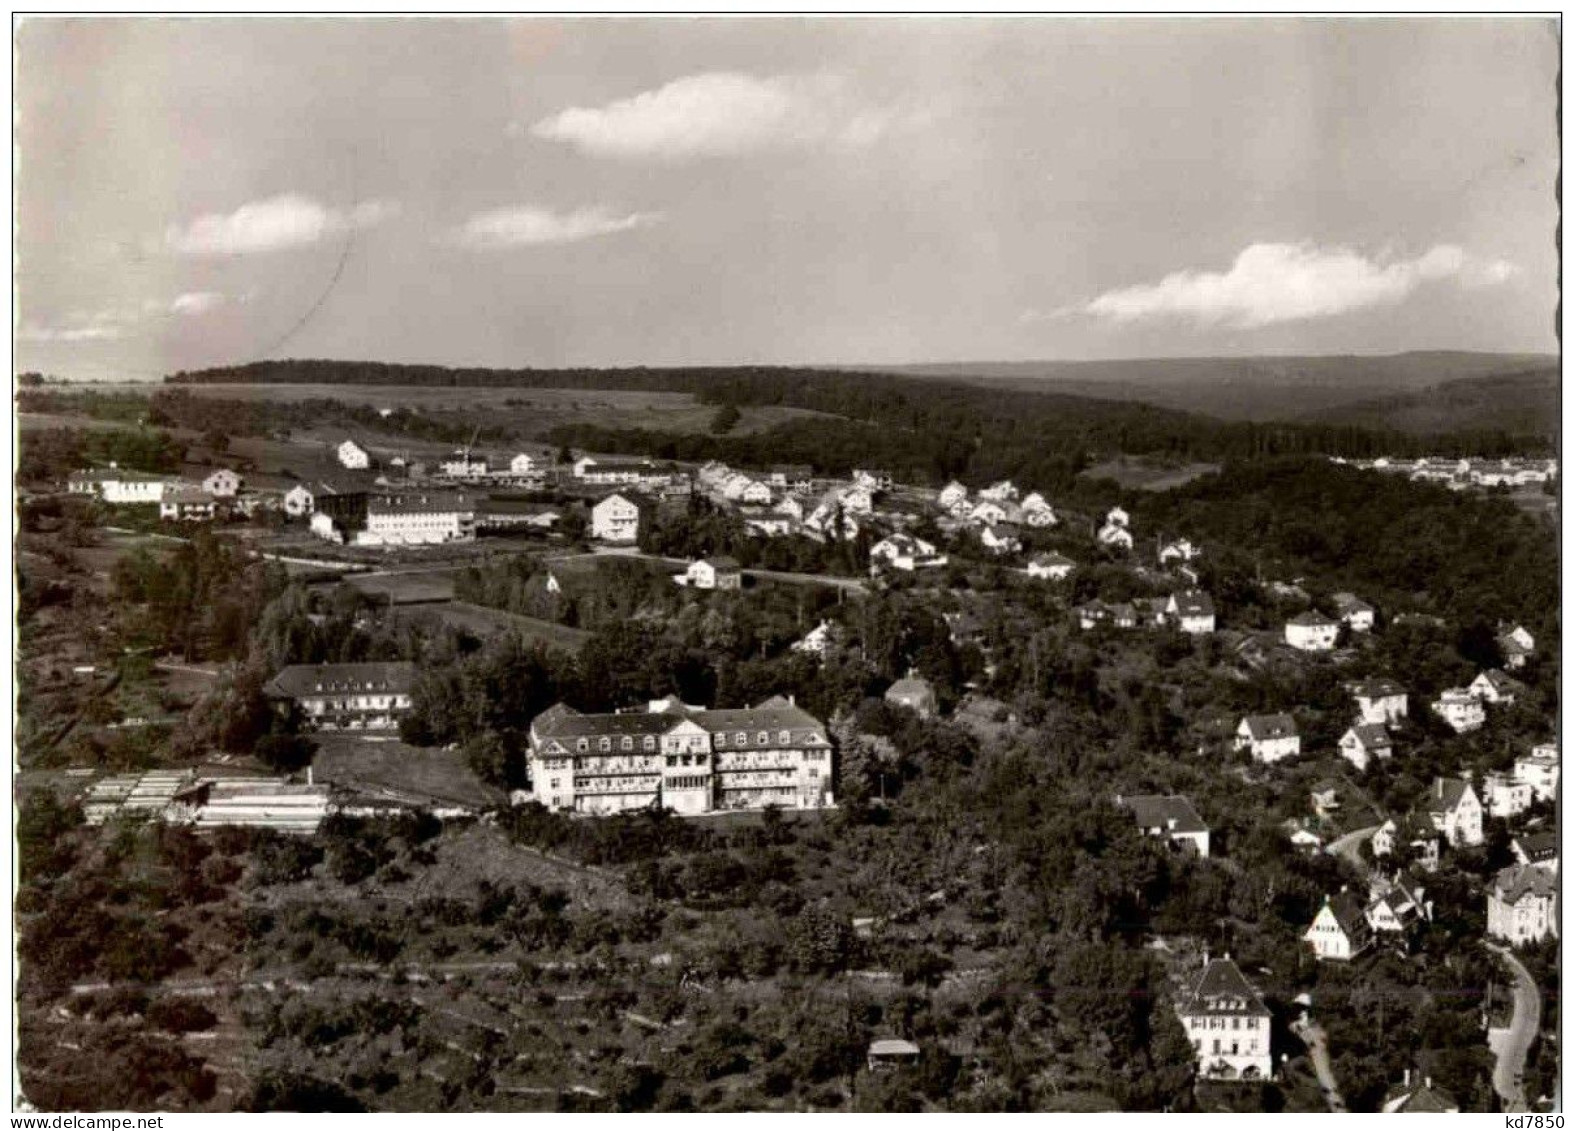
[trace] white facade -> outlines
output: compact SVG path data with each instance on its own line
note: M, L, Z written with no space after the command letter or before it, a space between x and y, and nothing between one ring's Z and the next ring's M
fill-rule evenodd
M1327 898L1303 936L1303 940L1310 944L1319 961L1348 961L1365 950L1370 941L1370 925L1366 920L1362 911L1347 894L1341 894L1337 903Z
M1487 909L1487 934L1516 946L1558 936L1558 879L1546 870L1524 865L1513 865L1499 873L1488 892Z
M1018 488L1009 480L1003 480L992 484L978 492L978 497L983 500L1001 503L1015 501L1019 496Z
M1286 715L1252 716L1242 719L1237 729L1235 743L1237 749L1249 749L1255 761L1271 764L1300 754L1300 737L1292 719Z
M220 498L231 498L238 494L241 486L241 478L237 473L229 469L222 468L214 471L201 482L202 490L212 496Z
M1287 621L1284 631L1285 640L1288 645L1301 651L1312 652L1331 651L1335 646L1339 629L1338 623L1316 613L1308 613Z
M1134 544L1134 538L1127 527L1113 522L1108 522L1097 532L1097 540L1104 545L1130 550Z
M594 539L614 543L628 544L637 541L640 521L640 508L622 495L612 494L597 503L592 508L591 534Z
M1463 688L1452 688L1444 691L1432 705L1434 711L1458 733L1465 733L1480 728L1485 723L1485 712L1482 702Z
M1075 570L1075 563L1069 559L1057 554L1050 553L1035 556L1028 564L1026 571L1030 577L1041 579L1064 580Z
M1176 1005L1178 1018L1194 1050L1200 1078L1222 1080L1267 1080L1272 1078L1271 1029L1272 1017L1256 990L1248 983L1228 957L1208 963L1194 988L1181 996Z
M1532 753L1515 761L1515 777L1530 786L1536 801L1547 801L1555 799L1560 773L1559 747L1555 744L1542 744L1533 748Z
M1520 780L1511 774L1499 773L1489 773L1483 776L1482 800L1485 811L1489 816L1507 819L1514 817L1530 808L1535 798L1535 791L1529 783Z
M300 517L311 514L314 509L314 495L306 486L297 484L284 494L283 501L283 508L286 514L292 517Z
M1482 825L1483 809L1479 798L1469 783L1459 779L1437 778L1421 804L1436 830L1455 848L1479 846L1485 842Z
M519 453L512 457L509 467L511 474L530 474L538 470L538 460L528 453Z
M347 469L358 470L369 468L370 463L370 457L368 452L350 439L346 439L338 445L336 454L340 464Z
M1404 690L1389 680L1372 680L1352 688L1361 722L1369 724L1392 725L1408 717L1408 696Z
M948 558L937 553L935 545L907 534L894 534L870 548L870 570L875 573L887 568L910 573L923 568L932 568L945 565Z
M736 563L726 563L711 559L702 559L693 562L677 580L684 586L700 590L737 589L741 587L741 572Z

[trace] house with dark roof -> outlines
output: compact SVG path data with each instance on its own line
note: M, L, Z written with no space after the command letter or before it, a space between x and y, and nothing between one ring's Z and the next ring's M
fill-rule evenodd
M676 580L681 585L700 590L736 590L742 587L742 569L737 561L729 557L712 557L693 561L684 573L679 575Z
M1402 934L1421 921L1430 921L1432 917L1432 904L1424 899L1424 890L1418 877L1406 872L1401 872L1390 878L1375 872L1369 884L1368 901L1364 915L1373 932L1381 934Z
M1349 689L1356 702L1361 721L1370 724L1392 725L1408 717L1408 697L1405 688L1393 680L1385 677L1375 677L1349 685Z
M1335 895L1325 897L1324 903L1303 936L1320 961L1329 960L1347 961L1357 956L1371 946L1373 940L1371 926L1367 920L1361 902L1347 889Z
M410 711L417 667L406 661L334 664L290 665L280 670L264 688L264 694L272 700L291 703L299 709L307 722L319 730L390 730L396 728L400 717Z
M1337 619L1342 623L1347 624L1353 633L1362 633L1371 631L1375 624L1375 608L1352 593L1340 592L1332 595L1332 601Z
M1216 623L1215 607L1210 596L1199 590L1190 590L1170 595L1165 605L1163 618L1188 634L1207 634L1215 631Z
M1335 646L1340 625L1314 609L1291 618L1286 623L1284 631L1285 642L1291 647L1301 651L1312 652L1331 651Z
M1520 834L1512 838L1510 846L1519 864L1543 868L1555 875L1559 872L1560 843L1558 832L1554 829Z
M1480 673L1467 689L1472 696L1486 703L1507 705L1513 703L1519 694L1525 690L1524 685L1508 676L1500 670L1490 669Z
M1146 835L1166 838L1172 844L1193 852L1202 857L1208 857L1210 850L1210 830L1188 798L1182 795L1140 795L1126 798L1117 797L1117 803L1131 812L1139 830Z
M1515 864L1503 869L1495 877L1487 896L1487 934L1516 946L1558 936L1558 909L1559 881L1555 873L1532 865Z
M936 696L932 686L928 681L920 678L910 676L899 680L889 687L884 696L886 702L909 708L924 717L930 717L937 713L938 708Z
M1438 777L1417 805L1417 813L1425 816L1450 845L1456 848L1478 846L1484 843L1482 825L1483 807L1472 785L1465 779Z
M1392 740L1383 724L1359 723L1345 731L1339 741L1339 750L1341 755L1359 770L1363 771L1375 760L1385 760L1392 756Z
M1505 667L1514 670L1522 669L1535 653L1535 642L1533 636L1520 624L1496 637L1499 650L1503 656Z
M1272 1016L1258 992L1228 955L1221 959L1204 960L1204 967L1196 979L1177 996L1176 1013L1196 1056L1200 1078L1212 1080L1269 1080L1272 1076L1271 1030Z
M1293 716L1282 714L1245 716L1237 728L1234 744L1236 750L1249 750L1256 761L1271 763L1300 754L1300 738Z

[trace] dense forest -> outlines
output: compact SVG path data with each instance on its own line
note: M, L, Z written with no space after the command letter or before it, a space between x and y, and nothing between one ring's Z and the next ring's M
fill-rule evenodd
M1144 405L1044 392L980 387L957 381L923 380L883 374L773 367L653 369L498 370L299 360L267 362L172 375L170 383L285 383L625 389L690 393L707 404L747 406L778 405L820 412L840 420L792 421L749 437L679 435L587 425L567 426L554 431L551 441L594 450L699 460L716 458L738 463L805 462L827 472L841 472L856 464L880 463L900 478L918 482L1017 474L1050 485L1077 471L1090 453L1122 453L1205 460L1300 454L1358 456L1426 454L1493 456L1544 450L1545 439L1488 431L1421 437L1391 431L1339 425L1226 423L1202 416Z

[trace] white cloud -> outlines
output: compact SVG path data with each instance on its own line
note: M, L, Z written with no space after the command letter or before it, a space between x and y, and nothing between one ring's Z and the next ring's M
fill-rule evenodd
M619 215L601 207L586 207L563 213L535 205L489 211L473 216L461 226L455 238L460 245L474 249L485 250L525 246L569 243L639 228L659 221L659 214L638 212Z
M591 156L636 159L673 159L742 155L767 149L834 145L863 148L890 134L922 124L929 116L916 108L878 105L862 99L845 79L832 75L787 75L763 78L735 72L713 72L684 77L652 90L596 108L572 107L534 124L529 131L537 137L567 143Z
M91 321L74 325L48 326L25 322L17 331L18 340L33 342L56 342L67 343L114 339L122 336L122 326L110 321Z
M212 213L198 217L185 226L171 225L165 233L165 246L179 253L195 255L235 255L270 251L312 244L334 233L353 228L366 228L380 223L397 214L397 203L381 201L362 202L347 211L331 209L308 197L288 194L246 203L227 214Z
M1153 319L1179 319L1243 329L1332 316L1356 310L1397 305L1425 283L1450 280L1469 287L1501 284L1517 271L1511 263L1477 261L1455 245L1439 245L1413 259L1396 259L1384 254L1370 257L1350 248L1320 248L1306 243L1256 243L1241 251L1227 272L1183 270L1155 282L1113 290L1059 312L1089 314L1120 324Z
M215 292L185 292L171 301L168 308L170 313L186 315L198 315L214 309L225 302L225 296Z

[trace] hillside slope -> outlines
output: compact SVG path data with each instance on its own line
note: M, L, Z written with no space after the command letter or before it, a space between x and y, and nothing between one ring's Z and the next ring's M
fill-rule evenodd
M1293 420L1339 407L1412 392L1455 380L1514 374L1557 365L1557 358L1532 354L1490 354L1437 351L1378 356L1160 358L1095 361L995 362L918 365L881 370L912 376L956 380L993 387L1049 391L1144 403L1239 421Z
M1421 390L1366 400L1308 414L1304 419L1319 423L1389 428L1412 434L1429 434L1468 428L1557 437L1560 427L1560 373L1556 367L1543 367L1522 372L1447 381Z

